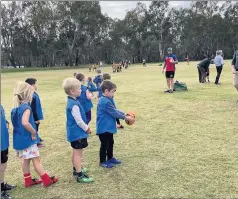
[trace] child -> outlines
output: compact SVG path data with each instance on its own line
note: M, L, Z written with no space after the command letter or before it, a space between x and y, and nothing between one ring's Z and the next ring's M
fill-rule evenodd
M115 103L113 99L114 95L114 93L116 90L116 85L110 81L106 80L102 83L101 87L103 95L99 100L98 107L97 105L96 133L99 137L101 143L100 152L100 166L106 168L110 168L114 167L115 164L120 164L121 162L114 157L113 154L113 143L114 145L113 134L117 133L116 122L116 118L123 119L130 122L135 120L131 116L127 116L125 113L120 111L116 109Z
M104 73L103 76L103 81L106 80L111 80L111 78L110 74L106 73ZM116 117L117 127L118 128L124 128L124 126L120 124L120 120L117 118Z
M94 92L98 91L98 90L92 81L92 78L90 77L88 77L87 81L87 85L88 89L91 93Z
M1 198L4 199L11 199L11 198L7 193L6 191L11 190L16 187L15 185L11 185L6 183L4 183L4 179L5 171L7 167L8 155L9 141L9 137L8 128L9 124L6 120L5 116L5 112L2 106L3 105L0 105L1 113L1 167L0 174L1 192Z
M66 78L63 83L63 88L65 92L68 96L66 110L66 115L67 121L66 125L67 133L67 138L68 142L70 142L73 149L72 153L73 175L77 178L77 182L88 183L93 181L93 179L88 177L85 173L86 173L87 169L82 167L83 149L84 148L88 147L87 138L89 133L91 133L90 129L86 123L86 116L84 111L82 107L78 101L75 99L80 96L81 92L81 86L80 81L74 78Z
M76 79L78 79L80 81L81 85L81 95L75 98L80 102L80 104L83 108L86 115L86 124L90 124L89 123L91 120L91 110L93 106L93 105L91 100L93 96L92 93L90 93L87 86L83 85L85 81L85 76L83 74L79 73L76 75Z
M58 177L50 177L45 171L42 167L39 157L39 150L37 144L40 140L38 134L36 124L34 120L33 113L31 108L29 104L31 103L34 92L34 89L28 83L24 82L18 82L14 88L14 107L11 112L11 119L13 126L13 147L17 152L18 156L23 159L22 167L24 176L24 181L25 187L29 187L33 185L43 183L44 187L47 187L54 183L58 182ZM34 168L37 173L41 178L41 180L31 178L30 169L30 163L32 159Z
M95 83L98 90L98 98L100 98L102 96L101 85L103 79L101 74L101 70L99 68L97 71L97 77L96 75L93 81Z
M146 67L146 61L147 60L143 59L143 66Z
M37 133L39 130L40 120L43 120L43 115L41 103L40 98L36 91L37 89L36 82L38 81L34 78L28 78L24 81L27 83L32 86L32 87L34 91L33 97L32 99L31 106L30 104L33 114L33 116L36 126ZM39 138L40 140L40 144L39 142L38 147L42 147L43 146L42 142L44 141L43 139Z

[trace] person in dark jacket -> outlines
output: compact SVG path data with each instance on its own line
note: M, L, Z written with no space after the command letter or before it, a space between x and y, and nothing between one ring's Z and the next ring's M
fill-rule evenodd
M44 119L43 117L43 113L41 103L40 98L37 92L36 93L37 88L36 84L37 80L34 78L28 78L24 81L27 83L32 86L33 89L35 90L33 96L32 100L31 105L30 104L33 113L33 117L36 125L37 131L38 133L39 129L40 121ZM39 142L38 147L42 147L43 146L42 142L44 141L41 137L40 140L40 144Z
M234 86L237 90L238 92L238 51L237 49L234 53L232 61L232 72L234 75Z
M209 58L205 56L204 55L204 59L197 65L199 76L199 81L200 83L204 83L205 81L206 76L206 72L208 71L210 63L211 63Z

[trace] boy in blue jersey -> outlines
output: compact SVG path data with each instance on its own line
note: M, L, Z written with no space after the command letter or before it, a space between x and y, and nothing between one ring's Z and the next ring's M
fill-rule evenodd
M111 80L111 75L107 73L104 73L103 76L103 81L106 80ZM116 118L117 126L117 128L122 128L123 130L124 126L122 125L121 124L119 118Z
M8 128L9 124L5 117L5 112L2 106L3 105L0 105L1 117L1 159L0 174L1 192L1 198L4 199L11 199L11 197L5 192L11 190L16 187L15 185L11 185L6 183L4 183L4 179L5 171L7 167L8 155L9 141L9 137Z
M88 146L87 140L88 134L92 132L91 131L89 127L86 123L87 120L86 117L84 110L77 99L76 98L80 96L81 92L81 82L74 78L66 78L63 82L63 88L65 92L68 96L66 110L66 116L67 120L66 124L67 136L67 141L70 142L71 146L73 149L72 154L73 174L74 176L77 180L77 182L84 183L89 183L93 181L94 180L86 175L87 169L82 167L83 149Z
M86 115L86 124L90 124L89 123L91 120L91 110L93 107L92 101L90 100L94 97L93 96L91 92L90 93L88 87L84 85L85 80L85 76L81 73L77 73L76 78L76 79L80 81L81 85L81 92L80 97L79 95L76 99L80 102L80 104L83 108Z
M11 112L11 119L13 127L13 148L16 150L19 157L22 161L22 168L24 176L24 183L26 188L38 184L43 183L44 187L47 187L54 183L58 182L58 177L53 176L51 177L46 173L41 164L39 156L39 150L36 144L40 142L34 119L32 110L29 104L31 103L34 91L28 83L24 82L18 82L14 88L14 107ZM30 171L30 164L31 160L33 163L34 169L41 178L42 180L32 179Z
M94 84L95 83L98 90L98 97L99 99L102 95L101 86L103 79L102 75L101 74L101 70L99 69L96 70L97 74L93 80Z
M102 96L99 100L97 107L96 131L96 133L99 137L101 143L100 152L100 166L104 167L105 168L110 168L114 167L115 164L120 164L121 162L114 157L113 154L113 147L114 141L113 136L117 131L116 122L116 118L122 119L130 122L135 120L132 117L127 115L127 114L116 109L115 103L113 99L114 95L114 93L116 90L116 85L110 81L106 80L102 83L101 87L103 95Z
M43 114L40 98L37 92L36 93L37 88L36 84L37 80L34 78L28 78L24 81L27 83L31 85L34 90L33 99L32 97L31 107L33 114L34 119L36 126L37 131L39 131L40 120L43 120ZM39 142L38 147L42 147L43 145L42 143L44 140L40 138L40 144Z

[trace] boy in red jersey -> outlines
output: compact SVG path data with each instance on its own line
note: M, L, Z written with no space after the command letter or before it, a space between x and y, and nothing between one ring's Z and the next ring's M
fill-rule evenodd
M165 74L167 80L168 90L167 90L164 92L173 93L174 89L174 82L175 68L175 64L179 63L178 62L176 55L172 53L172 48L169 48L167 49L168 55L165 59L164 67L163 68L162 73L164 73L164 69L166 71Z

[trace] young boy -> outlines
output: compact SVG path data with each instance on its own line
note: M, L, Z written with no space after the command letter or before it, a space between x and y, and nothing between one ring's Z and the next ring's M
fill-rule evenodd
M111 80L111 78L110 74L106 73L104 73L103 76L103 81L106 80ZM124 126L120 124L120 120L117 118L116 117L117 127L118 128L124 128Z
M87 169L82 167L83 149L88 146L87 140L88 134L92 132L86 123L86 116L84 111L82 107L78 101L75 99L80 96L81 92L81 86L80 81L74 78L66 78L63 83L63 88L68 97L66 109L66 116L67 120L66 124L67 134L67 138L68 142L70 142L73 149L72 155L73 173L74 177L76 177L78 183L89 183L93 181L93 179L89 177L85 174L87 170Z
M40 120L43 120L43 115L41 103L40 98L36 91L37 89L36 82L38 81L34 78L28 78L24 81L27 83L31 85L34 90L33 99L32 97L31 107L33 114L34 119L36 126L38 132L39 130ZM40 138L40 144L39 142L38 147L42 147L43 145L42 143L44 140Z
M91 110L93 107L92 101L91 100L93 97L92 93L88 90L88 87L84 85L85 80L85 76L81 73L79 73L76 75L76 79L80 81L81 85L81 95L76 98L80 103L80 104L84 110L84 111L86 115L86 124L90 124L89 123L91 120Z
M15 185L11 185L6 183L4 183L4 179L5 171L7 167L8 155L9 141L9 137L8 128L9 124L5 117L5 112L2 106L3 105L0 105L1 117L1 161L0 174L1 192L1 198L4 199L11 199L11 198L7 193L6 191L11 190L16 187Z
M172 48L170 47L167 49L168 55L165 59L164 68L163 66L162 72L163 74L165 69L166 70L165 74L167 82L168 90L164 91L166 93L173 93L174 89L174 84L175 68L175 64L179 63L178 62L178 60L175 54L172 53Z
M114 167L115 164L119 164L122 162L118 160L113 156L113 147L114 141L113 136L117 131L116 122L116 118L122 119L130 122L135 120L131 116L127 116L127 114L116 109L115 103L113 99L114 95L114 93L116 90L116 85L110 81L106 80L102 83L101 87L103 95L102 96L99 100L97 108L96 130L96 133L99 137L101 143L100 152L100 166L106 168L110 168Z
M101 84L103 80L101 73L101 69L97 69L97 74L93 80L94 84L95 83L98 90L98 97L99 99L102 95L101 86Z

